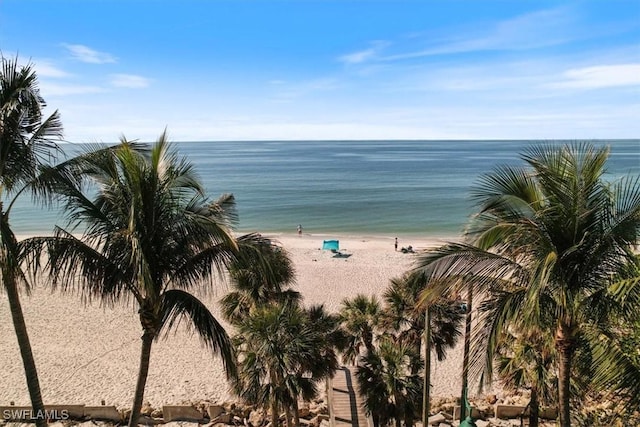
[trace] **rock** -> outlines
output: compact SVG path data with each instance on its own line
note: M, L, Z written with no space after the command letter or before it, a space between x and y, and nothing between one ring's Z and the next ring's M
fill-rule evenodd
M122 422L122 414L117 410L115 406L86 406L84 409L84 417L94 420L106 420L116 422Z
M322 422L323 421L329 421L330 417L328 414L320 414L316 417Z
M231 420L232 415L229 413L224 413L211 420L212 423L219 423L228 424L232 421Z
M165 405L162 409L164 416L164 422L179 421L197 422L199 423L203 421L203 417L202 413L192 406L172 405Z
M263 410L261 409L256 409L258 410L254 410L249 414L248 421L253 427L257 427L262 426L265 420L265 414Z
M299 417L304 418L309 417L311 413L309 403L305 402L299 406Z
M207 409L207 413L208 413L210 419L212 420L219 416L221 414L225 412L225 410L224 406L215 404L213 405L209 405Z
M441 422L446 421L446 417L441 413L439 413L428 417L427 424L430 425L439 425Z
M140 410L141 415L151 416L153 409L150 404L149 402L144 402L141 408L141 412Z
M131 416L131 409L125 409L121 411L122 417L122 419L126 421L127 423Z
M491 395L487 395L485 399L488 404L493 405L498 401L497 396L494 394L489 394Z
M163 418L163 413L162 409L158 408L160 409L156 409L151 413L151 417L154 418Z
M141 414L139 418L138 419L138 424L147 425L151 425L162 424L163 420L154 419L149 416Z

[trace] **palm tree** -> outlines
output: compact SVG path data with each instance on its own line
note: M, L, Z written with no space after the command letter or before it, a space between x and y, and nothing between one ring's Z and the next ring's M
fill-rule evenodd
M42 111L46 105L39 93L36 73L31 64L19 67L17 57L14 61L0 56L1 63L0 78L0 258L0 271L2 284L6 292L15 331L24 367L27 385L33 409L36 414L44 414L44 409L35 362L33 356L19 297L19 286L29 289L29 284L21 267L24 253L22 243L17 241L10 225L10 211L17 197L26 189L31 188L35 195L40 189L31 185L39 172L40 167L54 155L58 149L54 141L62 138L62 125L57 111L45 118ZM36 423L38 427L46 426L46 420L38 416ZM5 208L4 200L9 201Z
M420 354L425 324L424 307L418 304L420 294L425 286L422 275L409 272L401 277L391 279L390 284L384 291L383 298L382 323L386 331L392 331L396 336L397 340L413 347L416 354ZM462 302L454 298L443 297L431 304L431 318L430 325L432 341L432 347L440 361L445 360L447 348L453 348L461 335L461 327L464 314L460 307Z
M530 389L530 407L529 427L539 427L539 409L541 404L549 405L553 400L553 392L557 386L557 379L554 374L556 358L552 337L544 334L539 330L534 329L528 330L517 333L503 332L499 340L496 357L498 374L504 386L509 389L515 390L526 387Z
M291 303L265 305L258 307L240 321L234 340L237 355L238 375L234 381L234 389L239 396L247 401L270 409L272 426L279 426L279 414L281 409L285 411L288 425L299 425L297 400L300 395L305 401L317 396L318 391L317 384L328 376L333 375L337 369L338 363L335 353L330 352L326 331L318 326L325 322L312 323L325 315L317 310L308 312Z
M232 286L234 290L226 294L221 301L224 317L233 324L237 324L252 311L261 306L271 303L283 303L288 301L296 304L300 302L302 297L300 293L290 288L295 282L295 272L293 264L285 250L269 240L264 240L262 243L239 253L237 258L229 264L229 274Z
M415 419L421 403L421 380L419 375L411 373L418 357L411 346L394 341L391 337L383 337L375 351L366 354L356 372L356 376L361 393L365 396L365 408L372 417L375 427L387 425L391 420L395 420L396 427L401 427L403 419Z
M640 304L640 256L618 275L611 286L611 290L616 300L622 305L625 315L611 319L614 327L608 334L599 334L596 340L591 340L594 370L592 376L595 384L601 388L609 391L609 397L613 400L619 402L621 407L630 414L637 410L640 405L640 319L637 315L637 311Z
M233 219L233 196L225 195L213 202L208 200L191 164L176 155L163 133L148 152L124 140L119 145L86 153L58 167L55 189L64 198L70 227L82 227L81 236L77 237L65 229L57 228L54 237L39 239L37 249L47 249L50 277L54 288L59 287L63 290L76 289L87 299L98 298L110 303L133 298L137 304L143 333L139 372L129 426L137 425L143 399L153 341L176 325L181 319L186 318L207 346L220 355L228 376L234 372L234 360L230 341L225 331L205 305L189 292L207 280L212 286L215 273L221 273L243 242L237 243L230 231ZM35 251L34 260L39 260L40 251Z
M468 243L451 243L418 257L417 269L432 280L423 298L428 300L449 289L471 287L475 293L480 295L492 287L500 290L508 282L502 301L485 320L487 327L487 363L495 349L499 332L517 320L544 329L541 313L552 313L554 342L559 360L558 377L559 381L558 394L561 427L570 426L570 382L574 353L587 328L601 329L613 313L624 315L608 288L611 277L633 258L633 246L637 244L640 227L640 180L631 176L609 185L603 178L609 149L576 143L558 147L549 145L531 147L522 157L527 167L504 166L483 177L474 190L474 197L479 205L479 212L472 220L465 237Z
M424 415L428 416L430 401L429 397L431 357L431 351L435 350L438 360L444 360L446 356L446 349L454 347L461 334L460 328L464 315L460 308L460 301L453 298L441 298L435 302L427 309L418 304L419 296L425 285L422 275L408 272L399 278L391 279L390 284L383 294L384 307L382 320L386 331L392 331L397 341L412 347L415 357L419 358L423 336L425 340L425 368L423 406ZM405 425L412 426L414 420L410 417L405 420ZM419 374L417 362L413 367L412 375ZM426 317L431 328L425 329Z
M374 295L369 297L359 294L351 299L344 299L339 314L339 319L343 330L349 341L345 349L343 356L348 363L353 363L357 360L363 346L367 354L374 352L374 339L376 332L380 325L381 321L381 309L378 301Z

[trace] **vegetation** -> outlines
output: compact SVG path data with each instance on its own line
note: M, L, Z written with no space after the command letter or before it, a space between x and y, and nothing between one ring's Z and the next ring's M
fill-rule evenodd
M637 244L640 227L640 186L637 179L628 178L612 184L603 181L609 149L595 147L590 144L573 144L560 147L548 146L531 147L522 157L527 167L502 167L483 177L473 194L480 207L466 234L466 243L448 244L436 250L420 255L417 270L432 280L423 297L426 301L448 290L470 286L476 294L499 291L500 299L485 307L482 340L486 356L485 372L490 379L493 359L501 331L516 323L545 330L551 328L558 357L558 394L561 427L571 426L570 383L576 350L583 339L595 343L611 329L610 319L631 316L631 311L617 298L610 287L612 276L624 269L629 262L634 262L633 247Z
M343 360L348 363L355 363L359 358L364 347L365 355L370 354L374 352L374 339L381 325L381 308L377 299L373 296L368 297L359 293L354 298L343 300L339 315L339 320L343 331L348 341L343 354Z
M498 374L503 384L507 389L516 390L527 387L530 391L529 414L529 427L539 427L539 413L541 404L548 406L554 404L554 392L557 388L557 380L554 369L556 358L552 337L534 328L513 334L508 331L503 331L502 335L498 340L497 352L496 357Z
M99 298L109 303L133 299L139 307L140 322L143 330L139 372L129 426L137 425L143 400L152 343L185 318L212 351L220 355L227 373L234 374L235 367L231 343L225 331L203 303L189 292L221 272L242 245L250 246L250 238L245 242L237 242L229 232L233 219L233 196L225 195L213 202L207 199L191 165L177 157L163 133L150 151L124 140L119 145L89 152L55 168L57 180L52 188L63 197L71 230L57 228L54 237L35 239L32 244L36 264L43 249L47 248L47 265L53 285L64 290L75 289L88 299ZM72 234L73 230L82 231L79 238Z
M11 209L17 197L29 189L35 196L40 195L43 190L41 186L35 185L37 175L49 159L54 158L58 149L54 142L62 138L62 126L57 110L46 118L42 113L46 105L39 93L37 77L31 64L19 67L17 59L8 59L0 56L1 63L0 76L0 279L6 292L15 331L24 367L27 385L33 409L36 414L44 414L44 408L36 368L19 297L19 287L29 290L29 283L22 267L25 255L23 242L18 242L10 224ZM46 426L46 419L38 418L35 425L42 427Z
M290 287L295 281L295 271L292 263L286 251L268 240L264 240L249 251L241 252L231 263L229 267L229 274L233 290L225 295L221 301L224 317L233 324L238 324L252 312L258 308L275 303L290 303L297 304L301 302L302 298L301 294Z
M308 400L318 395L317 383L334 374L338 367L338 361L322 328L315 324L310 313L294 304L274 304L258 308L240 322L234 341L238 356L238 376L234 383L234 388L240 397L248 401L270 409L272 426L278 426L281 407L286 415L287 425L299 425L298 397Z
M278 426L280 410L285 412L288 425L299 425L298 397L308 400L318 395L318 383L335 373L338 367L336 348L344 341L339 330L336 316L328 315L322 306L313 306L308 309L301 308L301 294L289 287L296 280L291 260L283 249L269 241L264 241L260 244L253 246L250 251L241 251L229 269L233 290L223 297L221 301L225 318L238 328L233 340L236 351L238 373L233 382L234 390L241 398L270 410L272 426Z
M412 426L422 407L422 378L423 362L420 353L425 326L425 307L418 305L419 295L425 285L421 275L407 273L401 277L392 279L383 296L384 306L380 305L376 298L359 295L343 301L339 316L342 331L347 338L343 356L349 363L357 363L358 369L356 375L361 391L365 395L366 408L376 425L385 425L393 419L397 424L402 422L407 426ZM431 305L430 328L432 338L429 348L435 351L439 360L445 359L447 349L454 346L461 334L461 326L464 315L459 300L442 298Z
M410 346L396 342L387 336L380 341L376 350L364 356L358 369L356 375L360 389L365 398L365 408L371 415L375 427L384 426L394 419L396 427L401 427L403 421L408 425L413 425L412 421L420 409L422 382L420 375L410 373L418 370L415 365L420 363L419 354L414 354L414 349Z

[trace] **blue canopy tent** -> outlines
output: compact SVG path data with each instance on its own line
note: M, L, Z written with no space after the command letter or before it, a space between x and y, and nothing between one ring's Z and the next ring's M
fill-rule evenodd
M324 240L323 243L322 249L325 250L332 250L330 251L335 252L339 251L339 241L337 240Z

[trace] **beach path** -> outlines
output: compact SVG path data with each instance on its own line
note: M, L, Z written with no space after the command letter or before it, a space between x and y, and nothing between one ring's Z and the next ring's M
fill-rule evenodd
M355 366L345 367L343 366L329 382L328 387L328 400L330 415L330 423L331 427L344 427L348 426L359 427L367 427L369 424L364 408L363 402L359 392L357 383L355 380Z

